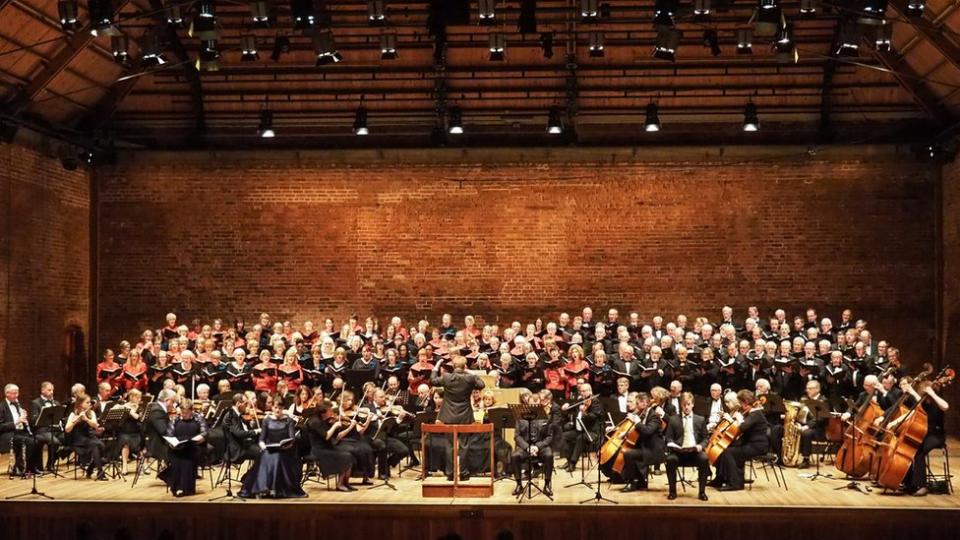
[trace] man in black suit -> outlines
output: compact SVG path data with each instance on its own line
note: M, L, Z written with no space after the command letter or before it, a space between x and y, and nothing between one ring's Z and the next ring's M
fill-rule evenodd
M705 490L710 471L709 462L704 450L708 441L708 433L706 429L706 421L704 417L693 413L694 401L693 395L685 391L680 398L681 414L670 418L666 434L666 445L669 452L666 458L666 467L669 486L668 500L672 500L676 498L677 469L682 466L693 466L697 468L698 474L699 500L708 501Z
M431 385L435 388L439 387L444 389L443 399L437 420L445 424L471 424L475 422L471 401L471 395L474 390L482 390L485 386L483 381L478 376L466 373L467 362L465 357L458 355L452 358L453 372L440 374L443 362L437 361L431 374ZM453 460L452 443L447 448L446 475L448 480L453 480ZM467 455L472 437L468 435L459 435L460 447L459 454L463 456ZM469 471L464 468L460 473L461 480L469 479Z
M35 473L37 468L34 462L35 451L33 439L28 431L29 425L26 411L21 408L19 402L19 387L14 384L6 384L5 389L5 399L0 402L0 453L8 453L13 449L15 458L13 474L17 475L25 473L28 466ZM23 457L27 456L26 463Z
M38 465L42 462L42 450L45 444L48 449L48 454L46 470L53 472L59 450L63 443L62 435L59 430L52 427L36 428L36 461ZM43 381L40 387L40 396L30 402L30 412L29 417L34 420L38 419L43 409L61 405L54 399L54 386L51 382Z
M800 447L800 452L803 458L800 468L805 468L810 466L810 457L812 453L813 445L814 441L826 441L826 427L829 420L829 416L825 416L819 419L815 418L813 414L809 413L805 423L801 426ZM806 401L809 401L821 403L829 409L829 405L826 399L821 393L821 386L818 380L812 380L807 382L806 387Z
M630 390L636 390L639 384L643 368L641 364L640 359L636 356L634 347L626 342L621 342L618 347L618 353L613 359L612 366L618 376L624 376L628 378L630 382Z
M145 436L145 447L149 455L158 461L166 461L169 445L163 438L166 434L169 423L169 414L175 410L177 395L174 390L164 389L158 395L156 401L150 404L144 424Z
M247 459L254 459L260 454L259 439L260 428L250 428L242 416L250 405L244 394L238 392L232 399L233 406L225 412L221 422L226 441L226 452L225 457L228 463L237 463Z
M627 418L633 421L639 434L636 444L632 449L623 451L624 464L622 473L625 485L621 492L628 493L642 488L646 489L647 485L645 472L649 466L661 463L664 457L664 440L661 431L661 421L665 414L661 408L650 406L650 397L645 393L631 393L628 399L628 413Z
M594 450L600 445L603 426L604 414L603 407L597 398L593 397L592 388L587 382L578 386L579 396L582 401L573 414L573 418L564 425L564 436L567 463L564 469L568 472L574 471L584 449ZM574 408L567 402L560 409L565 412L570 411Z
M767 432L769 426L762 408L755 408L754 404L756 400L755 394L748 390L741 390L736 394L742 411L733 420L739 425L740 435L719 457L716 463L716 474L714 480L708 484L722 491L738 491L744 489L744 465L747 460L764 454L768 451L770 443Z
M516 424L515 439L516 449L511 458L516 484L513 495L518 497L522 492L522 470L530 458L541 463L544 475L544 485L543 492L549 496L553 495L551 483L553 468L553 452L551 447L553 436L553 430L549 419L537 419L530 421L523 419L519 419ZM540 394L530 394L527 403L533 406L540 405Z

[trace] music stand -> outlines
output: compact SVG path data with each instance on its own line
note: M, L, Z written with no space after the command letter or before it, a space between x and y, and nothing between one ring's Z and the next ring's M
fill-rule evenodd
M208 499L208 502L214 502L222 500L232 500L245 502L246 499L235 494L232 490L232 486L231 463L226 454L224 454L222 462L220 476L218 480L218 484L222 482L225 474L227 484L225 494L220 496L215 497ZM227 411L232 407L232 403L227 407L220 408L228 403L224 401L218 405L216 416L211 429L215 428L221 425Z
M343 373L344 389L362 390L365 383L370 382L374 382L376 378L376 374L374 369L348 369ZM358 399L362 397L358 395Z
M819 400L814 400L806 398L801 400L815 420L819 421L824 418L828 418L831 414L828 404ZM815 472L812 474L801 474L798 476L814 481L819 478L835 479L831 473L822 474L820 470L820 458L815 458Z
M399 424L396 417L391 417L381 421L378 429L375 433L373 437L374 440L380 440L386 443L386 439L390 431ZM388 470L387 475L383 482L369 487L368 490L376 489L382 487L387 487L394 491L397 491L397 487L390 483L389 476L389 463L387 463Z
M420 434L421 439L423 436L421 426L424 424L431 424L435 422L438 414L434 411L423 411L415 415L413 421L413 427L412 427L414 435ZM423 455L421 461L421 474L417 480L422 481L426 478L428 470L428 459L426 455Z
M496 407L487 409L488 419L493 425L495 431L499 432L502 439L505 428L516 428L516 420L511 409L508 407ZM495 479L495 482L502 480L508 476L504 475L499 478Z
M36 433L38 428L50 428L55 425L59 425L63 418L66 408L64 405L43 408L30 432L33 442L35 448L37 444ZM32 486L30 491L5 498L9 500L30 496L38 496L50 500L55 498L37 490L37 480L38 474L32 474ZM14 441L11 440L11 446Z
M540 405L518 404L508 404L508 409L512 414L517 423L522 419L528 422L528 430L527 437L530 437L530 427L533 420L548 420L544 408ZM553 497L545 493L540 487L536 485L533 479L533 456L528 447L526 453L528 470L527 474L526 485L522 487L521 492L517 499L518 503L522 503L524 499L530 500L534 496L533 491L534 489L545 496L553 502ZM532 441L528 441L529 445L534 445Z
M102 415L100 420L105 432L117 434L124 420L129 416L130 410L122 406L114 406L105 411ZM119 476L125 483L126 480L120 473L119 469L115 461L110 461L111 475L114 479Z

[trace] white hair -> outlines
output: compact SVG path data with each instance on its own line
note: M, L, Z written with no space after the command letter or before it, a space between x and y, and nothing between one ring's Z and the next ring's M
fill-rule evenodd
M210 389L209 385L203 383L198 385L197 384L196 391L198 393L206 391L209 391Z
M5 392L18 391L19 387L15 384L10 383L4 386L4 388Z

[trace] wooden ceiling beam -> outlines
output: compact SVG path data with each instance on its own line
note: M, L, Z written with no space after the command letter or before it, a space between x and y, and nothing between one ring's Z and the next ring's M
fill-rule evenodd
M905 91L909 94L924 113L935 122L946 125L954 123L953 116L946 108L942 107L936 95L923 83L923 77L916 72L903 57L895 53L875 50L872 54L891 74Z
M952 64L955 69L960 70L960 48L947 38L945 36L941 28L942 24L935 23L926 13L921 17L907 17L906 0L891 0L889 4L900 16L903 20L909 23L924 39L930 43Z
M173 26L165 24L164 15L164 4L162 0L149 0L150 7L157 15L158 20L165 26L166 41L173 50L179 62L183 63L183 71L191 92L195 131L197 135L202 135L206 129L206 124L204 112L203 94L201 81L199 73L187 53L181 40Z

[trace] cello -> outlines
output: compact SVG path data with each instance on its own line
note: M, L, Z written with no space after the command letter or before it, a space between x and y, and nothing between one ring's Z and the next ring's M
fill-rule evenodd
M928 429L928 416L922 405L927 398L925 393L914 405L895 429L892 444L888 447L888 451L880 466L877 483L888 489L895 490L899 488L914 461L916 454L922 445ZM951 383L955 376L954 369L944 368L932 384L936 390Z
M704 451L711 466L716 466L716 463L720 456L741 434L740 425L731 418L725 415L716 426L712 434ZM765 405L768 397L764 395L757 399L752 408L759 408Z
M624 466L624 452L635 447L641 433L636 429L637 425L629 416L619 423L600 448L599 453L599 462L601 469L608 478L621 477Z

